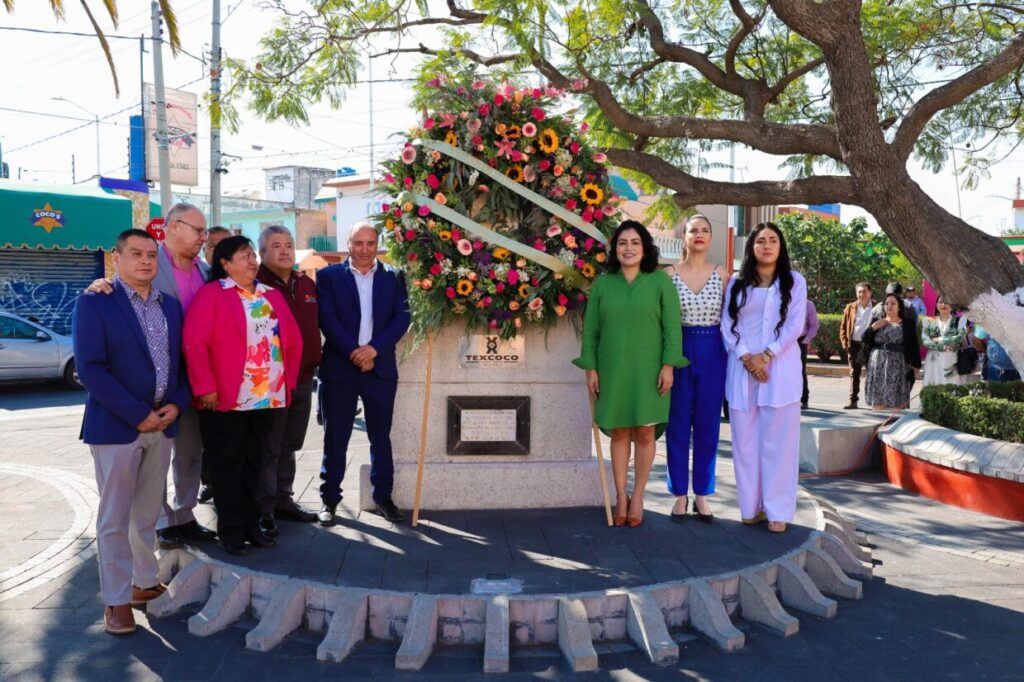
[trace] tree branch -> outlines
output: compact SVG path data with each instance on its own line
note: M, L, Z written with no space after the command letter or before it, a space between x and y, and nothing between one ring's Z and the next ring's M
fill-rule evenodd
M767 101L772 102L792 83L825 63L824 57L818 57L793 70L780 79L776 84L769 88L767 95Z
M730 5L735 15L740 19L741 25L731 38L725 54L726 74L731 77L736 75L735 64L735 56L741 44L762 20L767 9L767 4L755 19L745 9L740 0L730 0Z
M892 143L892 147L900 160L905 161L909 156L918 138L932 117L940 111L956 104L975 92L991 84L1024 64L1024 35L1020 35L1001 52L981 65L950 82L931 91L915 103L908 112L897 131Z
M461 48L453 51L463 55L472 61L480 64L484 66L491 66L499 64L511 62L522 57L520 54L510 54L486 56L468 48ZM382 52L370 55L371 59L394 54L407 53L416 53L431 56L437 56L441 51L433 48L429 48L422 44L417 47L403 48L391 48Z
M737 77L731 78L703 54L686 47L667 41L664 34L664 28L660 20L648 4L644 2L644 7L641 11L641 19L650 36L650 43L656 54L668 61L687 64L695 69L710 82L721 89L741 97L744 94Z
M682 200L689 206L700 204L720 204L749 206L770 205L782 203L823 203L838 202L858 205L859 199L853 179L845 176L819 176L788 181L761 181L745 183L720 182L696 177L685 172L656 156L647 153L617 148L607 149L608 158L615 165L637 171L648 175L661 185L682 195Z

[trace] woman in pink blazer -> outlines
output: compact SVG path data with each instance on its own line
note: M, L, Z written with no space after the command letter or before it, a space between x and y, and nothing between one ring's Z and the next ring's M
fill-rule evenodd
M260 529L257 499L262 460L269 443L269 432L274 411L285 408L297 381L302 351L302 335L286 302L280 293L257 282L258 263L250 240L237 236L222 240L215 249L210 281L198 291L187 313L183 333L183 346L190 383L200 407L200 428L205 452L210 457L209 469L218 519L218 534L227 552L239 556L248 553L247 543L259 547L272 547L276 542Z

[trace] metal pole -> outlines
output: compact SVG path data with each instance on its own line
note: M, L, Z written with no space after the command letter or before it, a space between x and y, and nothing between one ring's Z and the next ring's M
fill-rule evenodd
M71 164L72 184L77 184L76 177L75 159L75 155L73 153L71 156Z
M958 217L962 219L962 211L960 191L960 186L958 176L958 171L955 150L955 148L951 143L950 148L954 170L954 176L958 209Z
M372 63L372 55L368 55L368 72L369 102L369 138L370 168L369 189L372 194L375 188L375 168L374 125L373 74Z
M161 210L165 213L170 209L172 202L166 109L162 57L161 16L160 7L157 0L153 0L151 4L155 101L157 125L156 138L157 143Z
M221 86L220 38L221 24L221 15L220 0L213 0L212 21L212 39L210 73L211 77L210 96L210 117L211 127L210 148L211 152L210 175L211 225L221 225L221 106L220 102Z

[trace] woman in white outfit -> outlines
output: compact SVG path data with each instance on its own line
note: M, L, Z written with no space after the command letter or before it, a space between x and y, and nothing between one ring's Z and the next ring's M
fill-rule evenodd
M730 280L726 293L727 306L722 316L721 330L728 351L726 393L730 409L734 467L741 514L744 523L753 524L767 520L770 532L784 532L795 513L798 474L802 380L800 353L797 341L804 331L807 294L804 277L792 270L782 231L772 223L761 223L756 226L748 239L740 272Z
M966 334L966 318L954 316L952 308L941 295L936 302L936 318L924 318L922 326L922 343L928 350L923 367L923 385L939 385L948 383L961 384L967 378L957 373L957 351L963 344Z

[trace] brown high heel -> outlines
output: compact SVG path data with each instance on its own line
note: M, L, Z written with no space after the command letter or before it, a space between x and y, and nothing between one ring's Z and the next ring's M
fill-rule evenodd
M767 521L767 516L763 511L758 513L755 517L751 518L742 518L742 523L746 525L755 525L765 521Z
M626 521L627 525L631 528L637 527L641 525L643 521L642 510L640 517L627 517Z
M613 526L618 527L625 525L627 521L627 516L614 516L613 519ZM630 499L627 495L627 511L630 503Z

